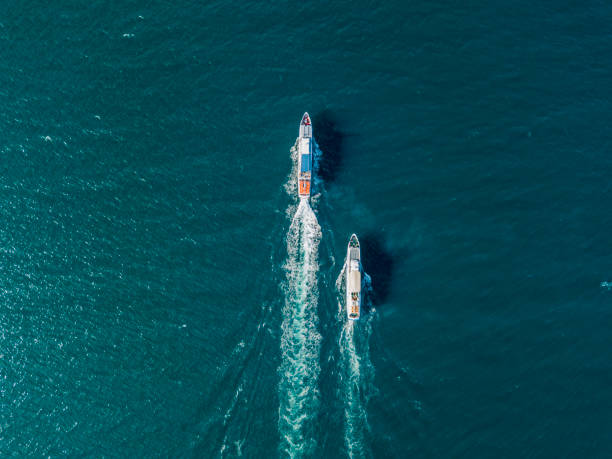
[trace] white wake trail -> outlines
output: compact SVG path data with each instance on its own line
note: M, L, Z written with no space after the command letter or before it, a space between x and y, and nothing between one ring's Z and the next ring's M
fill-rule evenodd
M340 375L341 379L339 389L344 404L345 446L349 457L371 457L368 438L371 431L367 416L367 406L370 399L378 391L374 385L375 370L370 358L370 339L372 332L372 322L375 312L371 301L372 291L370 276L364 273L362 289L364 297L362 312L360 321L347 321L344 301L345 293L344 279L345 269L343 269L335 283L339 293L338 302L339 308L338 319L344 324L340 333L339 342L341 370Z
M321 236L321 230L314 213L306 200L301 200L287 234L287 259L285 264L286 278L284 307L282 311L281 362L279 369L280 376L279 389L279 429L281 436L280 450L282 454L291 457L311 456L316 444L314 424L318 413L319 400L318 379L320 370L319 359L321 337L317 329L318 323L318 291L317 278L319 269L318 258L318 248Z

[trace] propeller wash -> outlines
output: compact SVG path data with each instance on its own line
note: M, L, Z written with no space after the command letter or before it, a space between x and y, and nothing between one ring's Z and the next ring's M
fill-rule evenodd
M321 336L318 331L318 275L319 271L318 250L321 237L321 229L314 213L309 204L311 175L313 166L312 149L312 131L309 115L305 114L300 125L300 135L292 152L297 158L297 168L288 182L294 184L297 177L297 187L300 201L287 233L287 256L285 264L286 281L284 287L285 300L282 311L281 362L279 369L279 425L281 454L291 457L311 456L316 446L316 421L318 413L319 401L318 379L320 371L319 361Z

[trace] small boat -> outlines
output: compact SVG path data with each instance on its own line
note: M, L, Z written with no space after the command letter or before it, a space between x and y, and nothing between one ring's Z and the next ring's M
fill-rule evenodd
M346 301L347 315L349 320L358 320L360 317L360 313L362 298L361 289L362 277L361 273L362 269L360 258L360 245L357 237L354 233L350 238L347 250L346 273Z
M298 143L298 191L300 198L309 199L311 190L311 184L313 164L312 133L312 125L308 113L304 113L300 125Z

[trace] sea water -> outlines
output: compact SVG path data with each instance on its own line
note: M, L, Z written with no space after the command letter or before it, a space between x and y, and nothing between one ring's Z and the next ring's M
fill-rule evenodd
M606 2L300 2L133 2L10 2L0 7L0 149L0 295L0 456L173 457L609 457L612 451L610 411L612 264L609 247L610 209L610 27L612 8ZM356 323L347 323L336 284L352 232L361 238L363 268L371 278L371 306ZM303 111L310 112L320 153L320 168L310 204L299 203L292 179L292 150Z

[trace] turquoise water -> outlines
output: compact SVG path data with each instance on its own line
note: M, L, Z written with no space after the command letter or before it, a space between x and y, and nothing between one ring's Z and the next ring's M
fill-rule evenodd
M311 2L307 3L133 2L24 2L0 6L0 146L2 154L0 181L0 456L177 457L609 457L612 452L610 408L612 270L607 230L612 222L607 198L610 190L610 27L612 8L604 2L514 3L442 2ZM340 308L346 242L353 231L361 238L364 270L369 274L366 315L351 327ZM311 113L318 145L318 178L311 206L299 205L293 185L293 149L303 111Z

